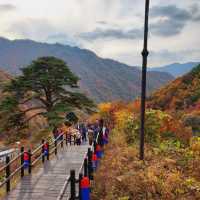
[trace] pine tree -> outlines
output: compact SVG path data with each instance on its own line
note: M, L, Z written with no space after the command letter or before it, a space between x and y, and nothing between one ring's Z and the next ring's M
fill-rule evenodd
M92 101L83 94L77 92L79 78L71 72L66 63L58 58L52 57L41 57L34 61L26 67L21 69L22 70L22 74L11 81L6 87L4 91L8 95L0 105L0 112L5 114L7 112L10 116L8 120L11 122L13 118L17 124L25 125L29 121L37 116L41 115L46 118L50 126L54 126L62 120L62 114L73 109L83 109L89 112L94 105ZM34 114L28 118L24 117L29 111L34 111ZM26 109L22 108L21 104L22 105L28 105ZM12 123L9 124L12 126Z

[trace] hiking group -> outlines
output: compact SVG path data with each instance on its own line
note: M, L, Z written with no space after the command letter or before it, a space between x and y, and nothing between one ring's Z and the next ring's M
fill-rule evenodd
M73 125L72 125L68 123L67 122L59 126L54 128L53 133L54 139L58 138L61 139L63 138L63 135L66 135L66 137L69 143L71 144L72 142L77 145L81 145L83 142L87 142L88 139L91 146L93 142L98 140L100 141L100 145L106 144L108 141L109 129L105 124L104 126L103 120L96 120L95 123L77 123Z

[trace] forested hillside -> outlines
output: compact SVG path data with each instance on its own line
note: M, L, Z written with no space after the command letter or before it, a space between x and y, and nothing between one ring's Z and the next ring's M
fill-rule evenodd
M148 103L150 107L165 110L176 110L187 109L196 106L200 103L200 65L198 65L190 72L182 77L178 78L162 88L153 93L150 97Z
M199 65L192 69L192 71L185 75L171 82L171 83L157 91L151 95L148 101L148 107L149 107L175 113L185 124L192 127L194 133L198 135L200 135L199 133L200 129L200 65Z
M2 91L3 87L4 84L12 79L12 76L4 71L2 70L0 70L0 97L2 95Z

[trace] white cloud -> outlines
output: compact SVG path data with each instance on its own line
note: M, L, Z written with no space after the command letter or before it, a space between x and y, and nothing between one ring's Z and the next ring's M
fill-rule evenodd
M141 65L142 37L135 38L130 36L129 34L125 37L129 30L140 30L143 28L144 12L144 1L138 0L49 0L0 0L0 9L4 7L4 12L0 12L0 36L8 37L12 39L19 38L27 38L41 41L54 42L58 42L72 45L76 45L93 50L100 56L113 58L132 65ZM199 21L195 20L186 23L177 30L175 37L173 34L169 37L157 36L154 32L150 34L149 43L149 50L154 53L149 57L149 64L152 66L177 61L197 60L200 55L200 42L197 36L200 34ZM178 1L170 0L166 1L160 0L151 1L151 7L160 6L158 7L171 5L186 11L193 9L193 13L198 20L198 8L200 4L199 0L184 0ZM93 32L95 30L118 30L114 33L120 33L122 37L115 37L101 38L100 36L95 40L90 40L78 37L80 34ZM150 23L154 23L159 22L150 17ZM159 32L159 26L155 28ZM162 30L167 34L168 30ZM172 28L170 25L168 29ZM183 51L188 53L183 53Z

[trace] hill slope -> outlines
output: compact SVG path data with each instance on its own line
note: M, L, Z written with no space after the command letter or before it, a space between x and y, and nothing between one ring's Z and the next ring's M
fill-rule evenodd
M0 101L3 96L2 91L4 84L11 80L12 78L12 76L4 71L2 70L0 70Z
M161 67L159 67L151 68L150 71L154 71L165 72L172 74L175 77L181 76L187 73L192 70L193 67L197 66L200 62L189 62L187 63L182 63L184 64L176 63L175 63Z
M2 70L0 70L0 82L3 82L11 80L12 76L4 71ZM1 67L0 66L0 68L1 68Z
M168 110L179 109L177 110L185 109L196 106L199 102L200 104L200 65L199 65L192 69L194 70L183 76L176 79L166 86L155 92L149 99L149 104L151 107L160 109L164 110Z
M81 88L91 97L98 102L100 101L123 100L131 100L140 94L141 78L141 72L138 68L129 66L110 59L102 59L92 52L87 50L74 47L67 46L59 44L52 44L40 43L29 40L13 40L13 41L2 38L0 38L0 66L4 66L4 68L0 68L6 70L15 75L20 72L19 69L20 68L30 63L30 62L38 57L45 56L54 56L62 59L67 62L71 70L81 78L80 84ZM173 79L173 78L170 74L161 72L148 72L148 93L158 88L163 85L167 82Z

